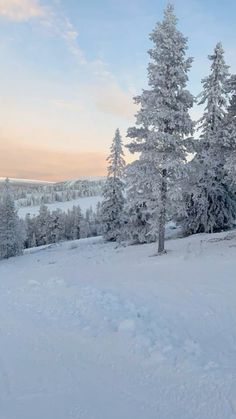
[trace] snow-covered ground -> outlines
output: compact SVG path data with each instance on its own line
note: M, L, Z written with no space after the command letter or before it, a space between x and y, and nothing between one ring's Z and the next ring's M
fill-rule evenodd
M94 211L95 210L97 205L101 200L101 196L92 196L90 197L82 197L74 200L63 202L55 202L51 204L46 204L50 211L52 211L57 209L61 209L61 210L66 212L68 209L72 209L73 206L77 206L79 205L82 211L83 212L84 212L91 207ZM18 212L19 217L24 218L28 214L32 215L30 216L38 215L40 206L39 205L37 206L19 207Z
M51 181L37 180L28 179L12 178L8 178L11 183L28 184L46 185L56 183ZM5 182L6 178L7 177L0 177L0 183Z
M213 235L198 235L188 238L167 241L168 254L160 257L155 257L155 244L126 247L103 243L101 238L83 240L27 251L24 256L0 262L0 419L236 419L236 233L221 233Z

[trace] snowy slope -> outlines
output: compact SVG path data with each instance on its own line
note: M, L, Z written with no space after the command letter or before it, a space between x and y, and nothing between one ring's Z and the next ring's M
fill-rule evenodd
M63 181L64 184L68 186L73 186L77 183L81 181L88 181L92 182L97 181L101 181L105 182L106 178L106 176L81 176L81 177L73 179L68 179L70 180Z
M48 185L53 184L56 182L40 180L27 179L13 178L9 178L9 180L11 183L12 184L21 184L25 185L29 184L44 185ZM6 178L4 177L0 177L0 183L1 183L5 182Z
M57 209L61 209L61 210L66 212L68 209L72 209L73 206L77 206L79 205L82 211L83 212L84 212L91 207L94 210L96 210L97 203L101 201L101 196L93 196L91 197L82 197L74 200L63 202L55 202L51 204L46 204L50 211L56 210ZM34 215L38 215L40 206L30 206L26 207L20 207L18 210L18 214L21 218L25 218L26 215L29 214L32 216Z
M87 239L46 248L27 251L24 256L0 262L0 317L1 321L0 370L0 419L236 419L236 277L235 273L236 239L232 232L213 235L200 235L189 238L167 241L168 254L161 257L152 257L156 250L154 245L123 247L103 243L102 239Z

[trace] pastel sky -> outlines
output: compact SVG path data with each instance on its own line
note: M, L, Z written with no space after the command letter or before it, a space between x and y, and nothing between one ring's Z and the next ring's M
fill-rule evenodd
M148 61L147 51L151 45L148 36L157 21L161 19L166 2L162 0L0 0L0 176L55 180L92 175L104 175L106 170L106 157L115 129L119 127L125 141L127 127L133 124L136 108L131 98L146 85L146 69ZM173 2L179 21L179 27L189 39L189 54L194 57L194 63L190 75L189 87L194 95L200 92L200 79L209 73L209 67L207 56L218 41L222 41L226 54L226 61L231 67L231 72L236 72L236 39L235 28L236 0L174 0ZM192 112L195 119L200 113L196 107Z

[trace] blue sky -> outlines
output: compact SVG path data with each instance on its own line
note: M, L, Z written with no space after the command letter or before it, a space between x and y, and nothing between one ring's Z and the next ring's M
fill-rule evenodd
M132 96L140 91L147 84L146 71L148 60L147 51L151 46L148 36L157 21L161 19L166 2L161 0L43 0L0 0L0 66L1 70L0 85L1 92L0 109L0 176L35 177L47 179L59 179L84 175L95 175L105 173L105 157L116 127L120 127L124 137L128 126L134 122L135 107L132 101ZM201 88L200 81L210 71L207 56L211 52L218 41L222 41L226 54L226 61L231 67L231 72L236 72L235 24L236 4L233 0L220 1L206 0L176 0L172 2L179 20L179 27L189 39L189 54L194 57L194 63L189 77L189 87L193 94L198 94ZM192 113L195 118L199 115L200 110L195 108Z

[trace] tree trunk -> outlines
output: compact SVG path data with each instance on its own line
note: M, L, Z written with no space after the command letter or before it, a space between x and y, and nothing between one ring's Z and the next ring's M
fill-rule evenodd
M161 190L160 205L161 209L160 207L159 225L158 242L158 254L162 254L165 253L164 240L165 242L165 230L166 212L166 208L167 188L167 170L163 168L162 175Z

